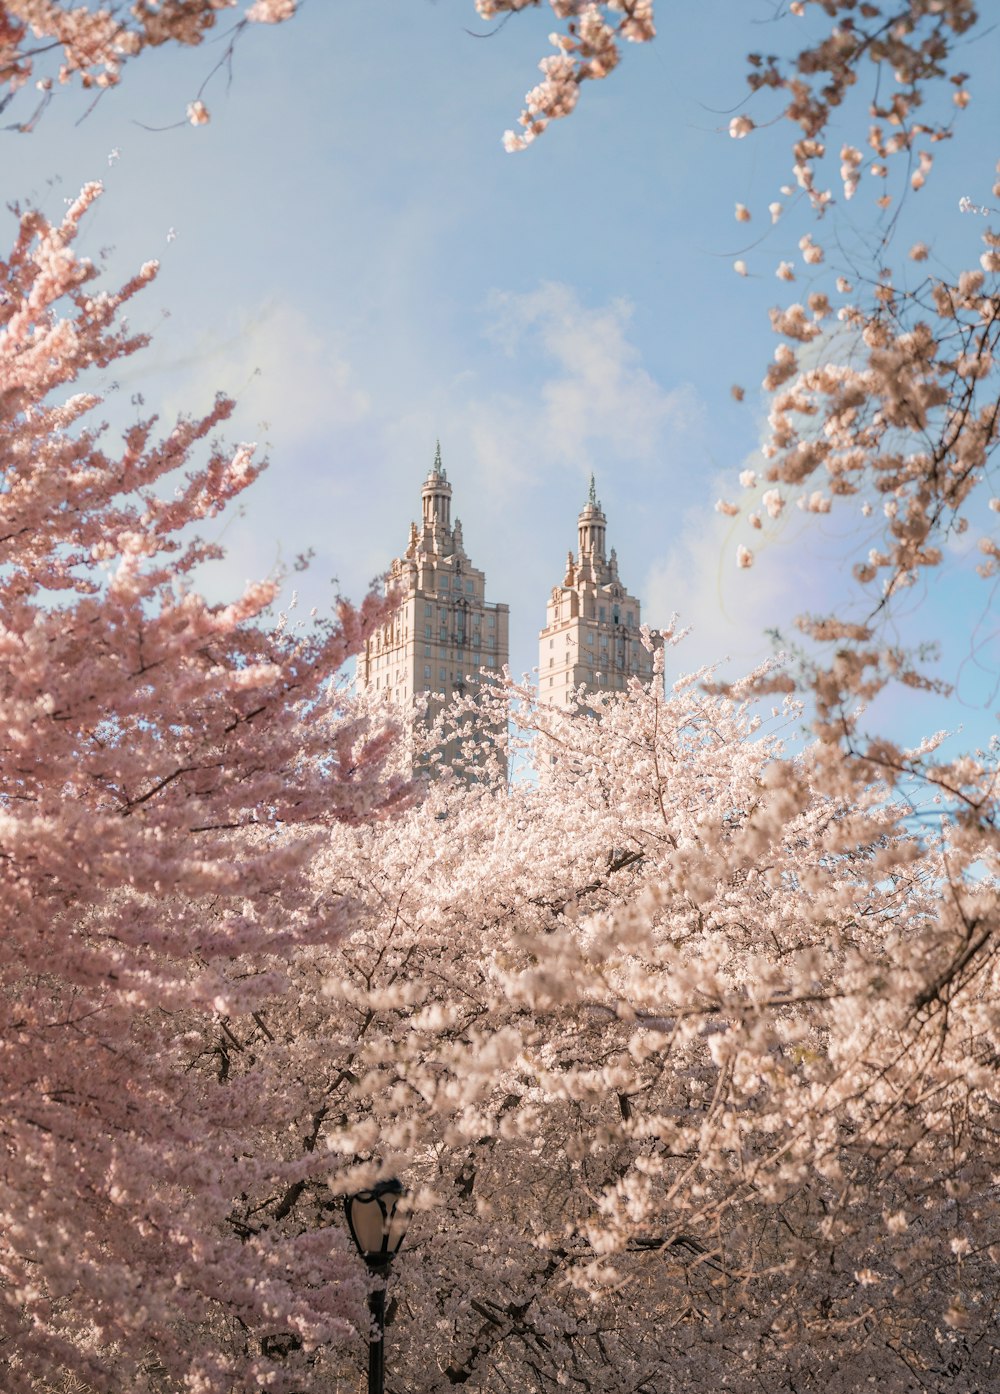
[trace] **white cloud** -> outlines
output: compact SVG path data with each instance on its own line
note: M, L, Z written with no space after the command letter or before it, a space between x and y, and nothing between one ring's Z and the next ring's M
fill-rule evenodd
M628 336L631 306L622 299L594 308L583 306L574 288L559 283L547 283L525 294L496 291L490 298L488 335L510 357L537 363L533 389L514 398L498 389L468 406L465 424L476 455L489 479L502 472L515 483L536 475L540 464L573 467L578 475L624 463L645 467L660 464L676 438L699 430L702 406L689 385L667 392L642 365L641 354Z
M794 623L797 615L837 612L849 619L866 620L878 595L856 585L850 574L855 549L875 539L875 521L863 519L857 498L837 499L829 515L807 514L792 506L776 522L765 519L762 530L754 530L746 520L746 505L756 508L763 485L745 493L733 487L739 468L715 478L712 497L734 498L745 506L738 518L720 516L710 501L687 510L676 540L648 571L642 591L645 615L660 623L675 611L692 632L670 660L686 673L708 664L718 664L722 675L732 678L745 673L779 649L766 631L779 630L783 646L804 642ZM956 694L942 697L893 684L871 704L861 721L862 732L892 732L894 738L915 744L928 732L965 723L962 746L986 745L996 727L997 666L989 660L989 626L983 623L982 649L976 653L968 639L969 627L954 625L955 614L987 616L989 602L973 589L977 581L956 569L951 575L923 577L891 617L881 616L880 639L912 648L928 638L941 640L944 663L927 662L927 671L959 682ZM746 571L738 567L735 554L740 543L754 550L754 565ZM767 462L754 453L744 463L760 473ZM667 678L681 675L676 667Z
M156 361L155 349L143 367L159 375L170 374L174 390L164 406L164 416L206 409L218 390L237 398L238 406L226 436L271 441L278 449L356 424L370 413L370 400L334 336L317 328L301 310L288 304L266 303L236 322L207 329L196 338L190 352L181 358Z
M843 539L837 535L848 526L852 500L843 501L842 512L823 519L788 508L778 521L765 518L762 530L751 528L745 513L758 505L763 484L752 492L737 487L737 468L712 480L711 497L685 512L679 533L664 556L651 565L642 591L649 614L664 618L675 610L692 633L679 654L686 670L708 663L720 663L728 676L739 675L776 651L767 630L779 630L785 643L800 639L794 619L804 612L822 613L851 593ZM741 504L741 515L729 518L715 511L714 502L720 496ZM741 569L737 563L737 548L748 546L755 556L751 569ZM767 463L755 452L743 464L761 474Z
M252 441L271 464L254 486L204 533L225 547L225 558L206 567L199 580L212 599L230 599L241 592L248 579L287 574L286 594L299 582L310 604L328 607L333 591L329 577L343 573L341 558L355 542L354 533L343 526L344 516L359 514L355 491L360 437L376 433L370 400L338 337L315 325L306 313L291 305L267 303L225 323L215 323L187 342L160 331L152 345L119 375L120 391L108 398L112 407L126 408L155 378L161 423L171 423L179 414L194 415L208 411L217 391L236 398L235 412L218 433L227 442ZM363 568L359 561L346 580L353 594L362 594L375 567ZM293 572L298 555L316 550L316 565L302 578ZM333 541L340 555L330 555Z

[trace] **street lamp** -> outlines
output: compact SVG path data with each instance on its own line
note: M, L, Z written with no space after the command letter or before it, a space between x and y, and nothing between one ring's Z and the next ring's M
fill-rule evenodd
M405 1208L399 1205L405 1194L404 1187L396 1178L379 1181L373 1188L345 1197L345 1211L352 1239L373 1276L380 1279L369 1294L369 1307L376 1333L369 1341L368 1394L384 1394L384 1355L385 1293L390 1265L404 1238L409 1217Z

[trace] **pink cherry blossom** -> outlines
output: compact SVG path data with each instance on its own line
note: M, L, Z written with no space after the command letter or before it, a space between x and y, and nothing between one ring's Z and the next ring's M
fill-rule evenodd
M344 1246L321 1235L232 1225L234 1197L263 1185L295 1186L307 1169L278 1145L295 1083L264 1100L250 1071L240 1091L226 1087L225 1050L240 1051L235 1020L266 1020L287 987L291 956L336 942L353 925L347 901L313 894L310 864L332 825L382 818L407 797L407 782L386 772L397 730L388 714L347 710L327 682L385 615L386 603L372 597L310 633L282 634L269 614L275 583L254 583L227 605L210 604L195 591L190 575L219 549L196 534L197 525L234 501L265 467L252 448L210 445L233 408L222 396L208 415L161 428L154 416L135 422L115 444L95 422L96 396L65 391L89 365L127 359L146 343L120 326L121 311L158 273L150 261L120 290L95 290L96 268L73 249L82 222L101 190L88 185L56 226L34 209L22 214L14 250L0 265L0 390L7 405L0 431L4 486L0 502L0 678L4 945L0 960L5 1103L0 1124L0 1303L2 1388L16 1394L67 1383L102 1391L164 1386L230 1394L234 1380L287 1388L287 1364L261 1352L270 1331L293 1332L303 1351L349 1334L363 1286ZM233 1322L258 1337L240 1349L220 1339Z

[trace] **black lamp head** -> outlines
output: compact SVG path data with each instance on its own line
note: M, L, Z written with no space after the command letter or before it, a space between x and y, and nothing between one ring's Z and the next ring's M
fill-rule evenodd
M391 1263L404 1238L409 1217L407 1207L399 1205L405 1195L405 1189L396 1177L379 1182L370 1189L361 1191L345 1198L345 1212L351 1235L359 1252L371 1269L383 1269Z

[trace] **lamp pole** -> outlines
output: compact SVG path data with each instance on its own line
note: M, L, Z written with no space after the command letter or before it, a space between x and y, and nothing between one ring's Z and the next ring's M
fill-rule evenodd
M345 1211L350 1233L375 1282L369 1294L369 1309L374 1327L374 1336L369 1337L368 1394L384 1394L384 1360L385 1294L391 1264L404 1238L408 1219L406 1208L400 1204L406 1192L398 1179L392 1178L378 1183L373 1187L345 1198Z
M369 1339L368 1378L368 1394L384 1394L385 1360L385 1293L388 1274L386 1269L385 1280L378 1283L369 1294L369 1308L375 1327L375 1335Z

